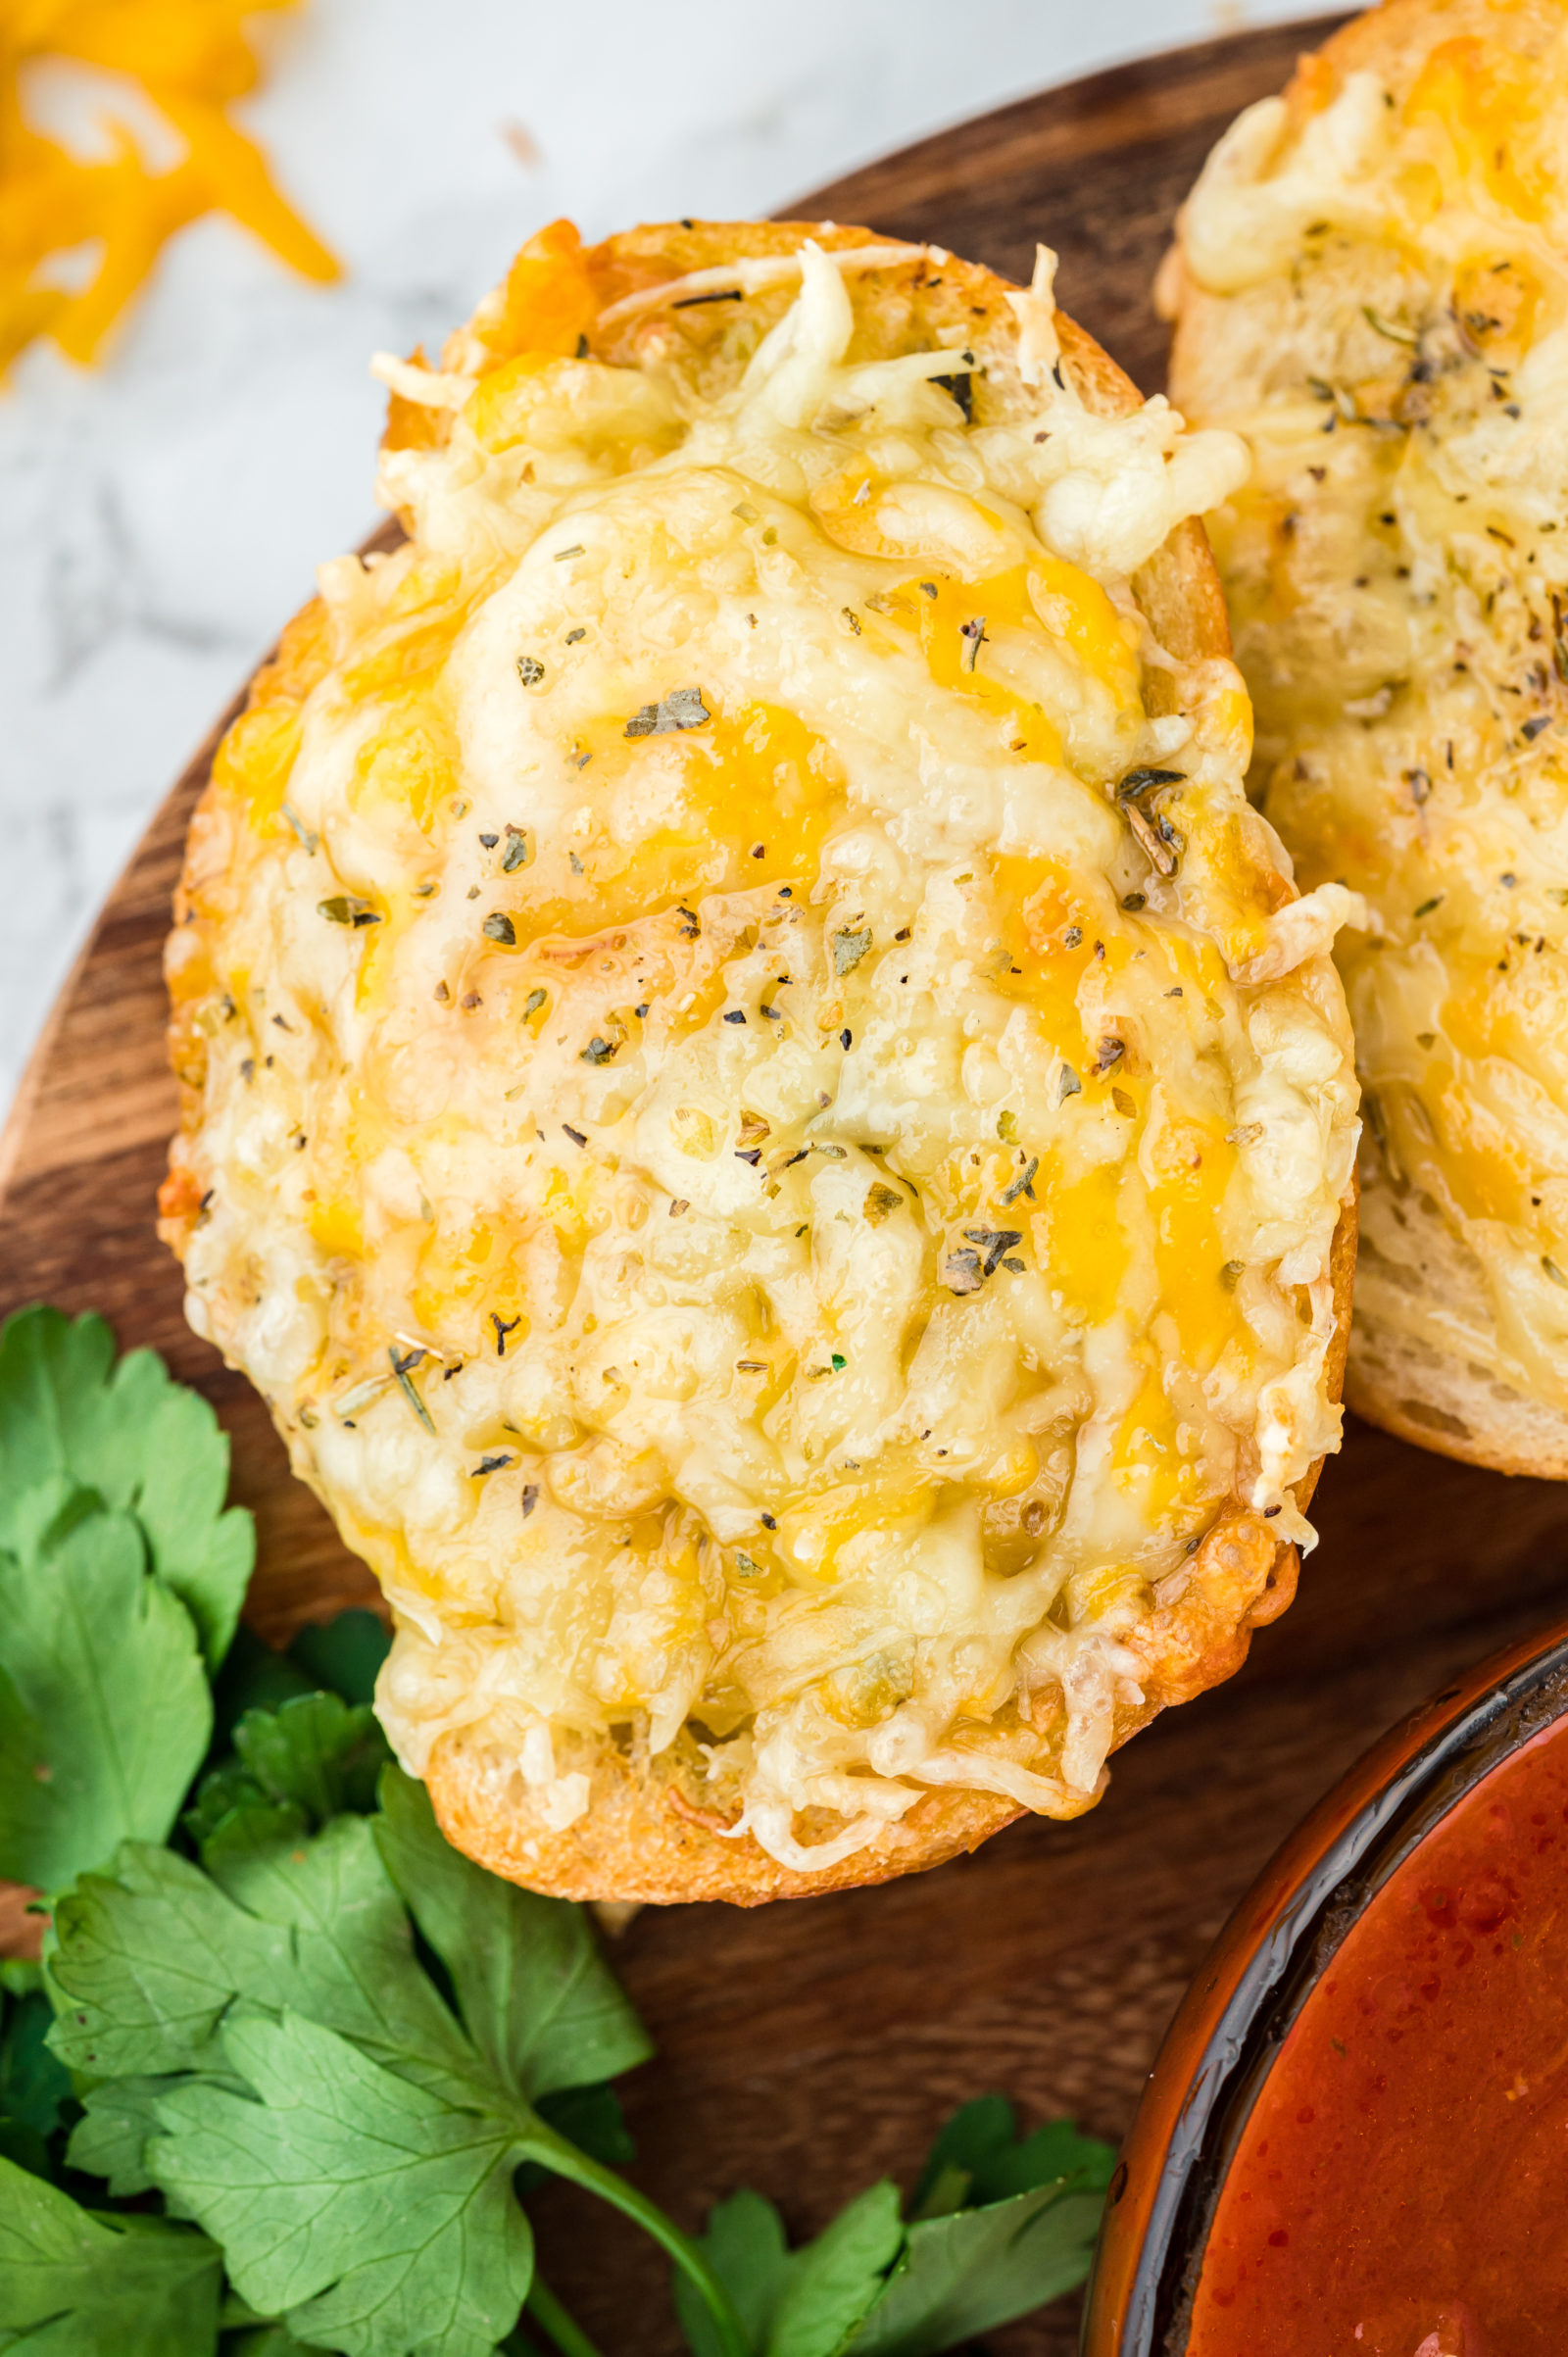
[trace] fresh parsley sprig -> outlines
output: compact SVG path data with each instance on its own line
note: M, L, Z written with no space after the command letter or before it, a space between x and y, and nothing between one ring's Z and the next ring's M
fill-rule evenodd
M116 1363L113 1337L103 1320L37 1308L12 1318L0 1334L0 1878L51 1892L111 1856L122 1839L166 1840L212 1739L211 1678L228 1650L255 1555L250 1515L224 1505L229 1447L206 1401L172 1381L154 1352L137 1350Z
M111 1873L87 1875L58 1901L45 1974L59 2010L52 2046L89 2089L67 2162L132 2192L155 2187L220 2248L232 2285L253 2309L352 2357L488 2357L510 2331L531 2287L533 2239L513 2180L524 2162L570 2179L627 2213L664 2247L710 2317L722 2357L746 2357L723 2284L705 2254L634 2186L553 2125L538 2106L547 2097L600 2083L647 2059L652 2044L598 1951L582 1911L490 1878L443 1841L422 1787L393 1766L383 1770L376 1816L333 1815L317 1834L278 1833L272 1799L226 1812L201 1864L145 1844L125 1843ZM456 1995L451 2007L416 1954L405 1899Z
M885 2180L793 2251L774 2206L750 2190L717 2205L702 2238L688 2236L622 2173L634 2155L611 2082L653 2051L581 1909L502 1883L446 1844L422 1788L395 1765L368 1705L386 1636L370 1614L349 1613L277 1656L234 1625L252 1553L249 1519L223 1506L227 1448L209 1410L144 1351L116 1362L107 1327L32 1310L0 1333L0 1874L47 1892L51 1918L43 1963L0 1966L0 2350L20 2344L89 2357L494 2357L550 2342L562 2357L596 2354L538 2268L526 2198L544 2175L566 2177L640 2224L670 2258L675 2306L694 2357L926 2357L1028 2310L1083 2278L1112 2156L1061 2121L1021 2139L1000 2096L964 2107L941 2134L907 2207Z
M884 2180L850 2204L814 2241L791 2252L777 2209L759 2194L744 2190L714 2208L704 2246L740 2312L754 2357L924 2357L960 2345L1074 2287L1086 2275L1114 2158L1110 2147L1083 2136L1064 2119L1018 2139L1011 2106L995 2094L963 2106L939 2134L906 2217L895 2185ZM718 2357L705 2318L683 2283L675 2283L675 2303L694 2357Z

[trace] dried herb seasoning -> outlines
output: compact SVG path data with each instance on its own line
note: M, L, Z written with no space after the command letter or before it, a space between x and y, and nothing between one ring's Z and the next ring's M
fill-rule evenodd
M972 423L974 411L972 379L966 370L961 372L935 376L930 381L948 395L959 408L966 423Z
M832 950L835 977L842 977L856 968L873 947L873 933L870 927L844 927L832 935Z
M1023 1240L1020 1230L972 1228L962 1231L966 1243L978 1247L984 1255L982 1265L984 1277L992 1275L1003 1256Z
M280 806L281 814L308 855L313 857L318 850L319 837L307 827L286 799Z
M980 1291L984 1281L979 1255L973 1249L951 1252L943 1262L943 1281L948 1290L960 1297Z
M711 714L704 703L701 688L693 687L676 690L658 702L644 705L626 724L623 733L627 739L638 739L653 735L692 730L710 722Z
M394 1377L421 1425L434 1437L436 1427L412 1379L412 1372L428 1354L423 1346L415 1346L400 1353L394 1344L388 1348L388 1355Z
M1120 780L1116 790L1118 799L1124 801L1135 799L1165 785L1186 782L1187 773L1170 769L1145 766L1133 769Z

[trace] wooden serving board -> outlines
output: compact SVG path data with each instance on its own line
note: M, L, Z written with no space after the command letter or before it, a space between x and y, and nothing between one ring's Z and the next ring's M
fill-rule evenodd
M644 2183L690 2225L718 2194L750 2182L777 2199L804 2232L883 2170L908 2180L933 2130L956 2102L995 2087L1013 2096L1030 2123L1066 2109L1110 2138L1124 2131L1173 2007L1225 1916L1272 1848L1372 1738L1475 1658L1568 1605L1568 1489L1470 1471L1353 1424L1318 1494L1321 1546L1306 1567L1298 1601L1234 1682L1154 1725L1117 1761L1104 1804L1075 1825L1023 1822L971 1858L889 1887L742 1913L712 1906L643 1912L617 1945L616 1963L656 2036L660 2054L627 2090ZM34 1299L107 1313L124 1344L151 1343L213 1399L233 1438L235 1494L258 1514L262 1554L250 1617L267 1637L373 1596L372 1584L288 1468L258 1399L182 1323L178 1271L153 1236L154 1202L175 1105L164 1058L160 953L187 817L218 732L171 793L108 905L44 1034L0 1150L0 1314ZM882 162L790 209L929 240L1027 279L1037 236L1059 248L1061 299L1148 390L1163 381L1163 337L1147 296L1176 208L1214 138L1242 105L1279 85L1322 24L1234 37L1136 64L1013 106ZM540 2207L556 2285L606 2349L646 2357L677 2347L658 2262L631 2230L552 2193ZM1077 2344L1074 2302L994 2337L999 2350L1062 2357Z

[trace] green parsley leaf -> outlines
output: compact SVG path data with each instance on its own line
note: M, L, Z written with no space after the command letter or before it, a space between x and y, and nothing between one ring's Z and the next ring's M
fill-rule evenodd
M613 2077L648 2059L654 2049L632 2007L599 1953L584 1909L519 1889L479 1868L444 1841L423 1786L392 1766L380 1779L381 1814L373 1824L382 1858L421 1933L450 1974L466 2028L502 2087L526 2098Z
M24 2123L0 2117L0 2157L38 2178L52 2183L54 2175L48 2144L36 2130Z
M314 1824L345 1811L364 1813L373 1806L377 1775L392 1755L368 1705L348 1705L336 1694L317 1693L285 1698L274 1708L246 1710L232 1730L238 1760L215 1769L205 1778L183 1821L212 1870L219 1854L302 1837Z
M346 2038L289 2012L279 2023L254 2016L232 2018L220 2035L224 2066L252 2091L243 2095L210 2082L191 2083L163 2097L158 2109L165 2133L149 2144L149 2164L167 2192L220 2242L238 2293L261 2313L281 2314L297 2338L318 2337L357 2357L488 2357L515 2321L531 2281L532 2234L512 2194L511 2176L521 2150L512 2123L463 2110L378 2066Z
M181 2083L174 2077L129 2077L111 2080L87 2091L83 2099L83 2115L73 2132L66 2151L71 2168L107 2180L109 2192L116 2199L133 2197L150 2190L154 2183L144 2163L145 2145L159 2127L155 2106L161 2097Z
M319 2344L307 2344L294 2338L283 2325L269 2324L225 2336L222 2345L223 2357L329 2357Z
M288 1656L318 1688L334 1693L351 1704L372 1703L377 1677L391 1645L390 1631L375 1613L362 1608L348 1608L328 1623L305 1627L291 1642Z
M217 2026L239 1992L284 1992L295 1975L292 1945L286 1928L258 1922L238 1908L194 1864L167 1850L129 1842L120 1850L112 1874L86 1874L56 1902L47 1965L58 2013L50 2043L67 2068L99 2079L161 2076L196 2067L208 2056Z
M812 2242L791 2255L789 2278L777 2306L766 2342L767 2357L832 2357L880 2294L888 2268L898 2254L904 2238L898 2188L884 2180L850 2204Z
M226 1895L252 1919L286 1931L294 1969L286 1982L269 1987L247 1983L235 1995L274 2012L289 2007L358 2042L402 2075L469 2102L491 2091L469 2044L415 1953L411 1925L379 1855L370 1820L340 1816L308 1843L275 1844L219 1869Z
M1069 2118L1047 2123L1022 2139L1017 2138L1013 2108L1001 2094L990 2094L961 2107L943 2128L932 2146L909 2210L914 2220L938 2216L962 2206L976 2206L1052 2184L1103 2191L1116 2163L1113 2147L1081 2135Z
M69 2067L99 2078L154 2076L216 2067L213 2040L225 2012L242 2000L277 2013L288 2007L361 2043L412 2079L469 2094L482 2080L474 2055L415 1955L409 1921L380 1862L368 1820L343 1816L307 1843L276 1843L222 1863L223 1887L173 1853L126 1844L113 1876L86 1876L57 1906L49 1973L59 1996L51 2045Z
M982 2158L974 2173L970 2196L971 2205L991 2203L1044 2185L1060 2185L1070 2189L1104 2193L1116 2166L1116 2148L1101 2140L1081 2136L1072 2120L1063 2118L1046 2124L1018 2140L996 2148Z
M0 1998L0 2116L30 2128L40 2138L50 2137L60 2125L62 2107L73 2093L71 2078L45 2042L53 2016L47 1998L40 1992L18 1997Z
M614 2171L624 2169L636 2160L636 2147L626 2126L620 2102L611 2087L602 2086L565 2089L541 2097L534 2107L540 2119L592 2159ZM552 2175L552 2169L533 2161L522 2163L515 2181L519 2194L525 2194Z
M622 2169L636 2161L636 2147L626 2126L621 2104L612 2087L602 2085L566 2088L540 2097L535 2107L548 2124L595 2159L612 2168Z
M215 2357L220 2279L219 2254L202 2234L150 2217L111 2218L88 2212L57 2188L0 2159L0 2349L20 2344L40 2357Z
M897 2187L883 2180L853 2202L812 2241L789 2253L779 2213L762 2196L746 2189L714 2208L702 2248L737 2309L755 2357L834 2357L877 2299L904 2239ZM673 2287L678 2316L695 2357L718 2357L720 2345L709 2315L684 2279L676 2277Z
M847 2357L931 2357L1025 2314L1077 2285L1087 2277L1103 2203L1100 2191L1064 2191L1058 2186L1043 2186L977 2209L965 2209L910 2225L903 2257L882 2294L847 2344Z
M227 1748L237 1720L250 1709L276 1709L285 1699L318 1691L322 1682L304 1673L289 1657L267 1645L242 1623L214 1684L215 1743Z
M783 2222L774 2205L753 2189L744 2188L711 2209L702 2246L713 2270L728 2290L754 2357L760 2357L789 2276L789 2253ZM674 2305L693 2357L719 2357L720 2343L708 2309L681 2274L671 2277Z
M275 1711L249 1710L235 1726L233 1740L241 1762L262 1792L272 1801L293 1803L318 1822L347 1811L365 1813L374 1805L378 1774L391 1758L390 1747L368 1704L348 1705L336 1694L318 1693L285 1701Z
M209 1871L218 1872L220 1861L236 1854L249 1854L258 1847L270 1847L279 1841L305 1841L312 1829L305 1811L292 1803L271 1802L237 1761L211 1771L202 1781L193 1803L184 1813L181 1822L198 1847Z
M220 1663L232 1637L254 1558L254 1527L242 1508L224 1508L230 1447L207 1401L172 1380L161 1358L148 1350L132 1350L116 1364L113 1333L103 1320L89 1315L71 1322L58 1310L36 1306L13 1316L0 1331L0 1547L18 1548L14 1525L29 1494L55 1475L95 1491L109 1507L134 1514L146 1535L153 1571L185 1603L198 1630L209 1669Z
M212 1703L191 1618L175 1595L145 1571L142 1531L127 1514L95 1511L75 1520L72 1508L57 1543L48 1532L26 1557L0 1551L0 1877L52 1892L107 1859L126 1837L159 1842L166 1837L209 1743Z
M702 2288L726 2357L747 2357L724 2291L697 2248L598 2152L624 2134L612 2095L590 2082L575 2103L564 2099L590 2067L618 2068L643 2057L648 2042L573 1911L502 1887L480 1901L464 1880L487 1881L440 1841L421 1792L399 1792L390 1805L409 1799L396 1852L441 1882L431 1929L500 1942L496 1975L453 1947L456 1975L488 2041L482 2054L461 2028L415 1952L413 1927L383 1865L374 1820L339 1815L316 1836L221 1843L208 1874L170 1851L125 1843L111 1874L86 1875L57 1901L46 1972L57 2014L50 2043L75 2070L118 2086L90 2089L73 2159L127 2186L148 2180L221 2237L234 2283L260 2320L286 2299L289 2332L366 2357L466 2357L511 2330L526 2286L527 2233L514 2204L516 2171L540 2165L585 2185L640 2223ZM521 2086L539 2087L557 2121L531 2107ZM497 2282L512 2301L511 2315L495 2328ZM518 1966L506 1942L538 1942ZM219 1829L255 1813L234 1809ZM392 2136L387 2106L406 2124Z
M910 2217L916 2219L945 2215L969 2201L976 2173L990 2160L1012 2145L1015 2135L1015 2117L1012 2106L1001 2094L989 2094L964 2105L944 2125L931 2147L910 2204Z

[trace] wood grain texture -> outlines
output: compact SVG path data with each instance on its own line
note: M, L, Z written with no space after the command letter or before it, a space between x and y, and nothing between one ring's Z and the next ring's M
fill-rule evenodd
M644 1912L614 1951L661 2050L627 2089L643 2181L687 2223L742 2182L762 2187L807 2231L881 2170L908 2178L930 2134L955 2103L994 2086L1010 2092L1030 2122L1066 2107L1111 2137L1126 2126L1166 2022L1208 1941L1268 1852L1368 1742L1464 1664L1568 1605L1568 1488L1494 1476L1437 1459L1354 1423L1318 1495L1322 1546L1306 1566L1298 1602L1231 1684L1158 1722L1117 1760L1106 1802L1076 1825L1024 1822L974 1856L906 1883L741 1914L715 1906ZM0 1312L39 1299L109 1314L124 1343L151 1343L214 1400L233 1439L235 1494L259 1514L262 1564L249 1610L272 1638L373 1593L310 1494L293 1482L260 1401L183 1326L178 1270L153 1237L154 1200L175 1105L164 1059L160 953L188 811L207 769L215 731L152 825L62 997L0 1149ZM1013 275L1026 275L1037 236L1059 247L1063 303L1149 388L1162 377L1163 340L1147 296L1175 208L1212 140L1239 107L1282 82L1305 34L1298 26L1211 43L1046 94L910 150L790 208L939 241ZM630 2230L553 2192L539 2206L554 2280L601 2344L635 2357L662 2357L676 2347L659 2265ZM1064 2357L1077 2341L1073 2303L993 2338L1011 2357Z

